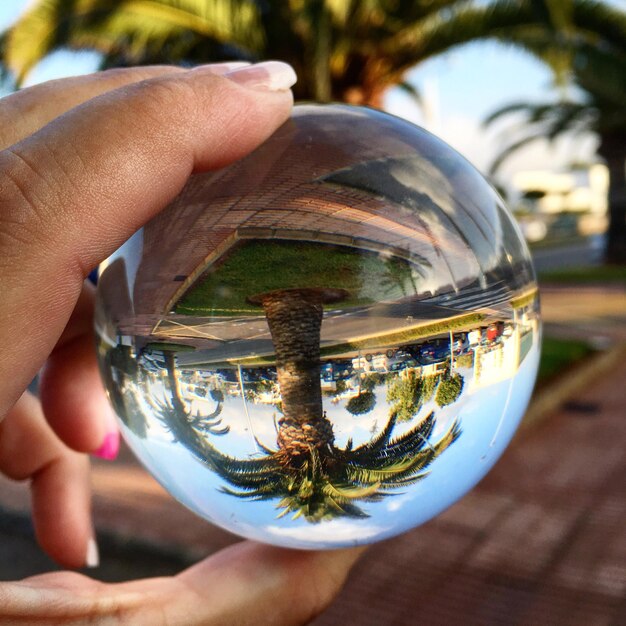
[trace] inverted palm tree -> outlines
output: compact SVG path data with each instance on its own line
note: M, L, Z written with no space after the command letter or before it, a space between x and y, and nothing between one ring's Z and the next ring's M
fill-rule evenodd
M162 402L155 401L156 416L172 434L174 438L193 450L198 446L198 438L205 438L208 434L219 435L224 435L230 431L229 426L224 426L219 416L222 410L224 396L221 391L210 396L216 401L216 408L210 414L202 414L198 411L195 415L191 413L186 403L181 397L179 383L176 371L176 358L174 352L165 352L165 361L170 397Z
M281 395L281 416L277 422L277 445L273 450L256 442L265 456L254 459L238 459L221 453L211 442L206 432L194 424L177 392L174 355L167 355L168 377L172 391L172 400L159 406L159 419L168 426L175 438L185 444L192 453L227 482L226 493L249 499L278 499L284 515L291 512L312 522L339 516L361 517L368 516L354 501L378 501L391 489L408 485L424 477L426 467L456 440L461 431L456 421L438 443L429 443L435 421L434 413L401 437L391 439L397 418L393 414L380 435L370 442L354 449L350 441L344 449L336 446L333 428L322 406L320 344L324 304L340 302L349 295L345 290L316 288L276 290L251 296L247 301L263 308L274 344L277 380Z
M146 437L148 425L145 412L140 401L140 396L145 397L149 395L146 390L148 385L143 370L138 364L131 347L120 344L112 348L106 348L103 361L102 373L106 390L114 410L126 427L138 437L142 439Z
M310 523L340 517L364 518L369 516L356 502L378 502L395 490L411 485L427 476L430 464L454 443L461 433L460 425L456 420L438 441L430 442L436 421L433 412L408 432L396 438L391 437L397 420L392 416L383 430L366 444L354 448L350 440L344 449L326 441L323 445L314 440L305 452L301 447L285 446L286 439L279 430L276 450L259 445L264 455L260 458L236 458L222 453L203 435L188 422L176 419L176 412L171 405L163 404L160 416L164 423L173 424L172 433L176 439L184 443L196 458L209 467L230 486L221 488L223 492L240 498L254 500L279 500L277 507L282 510L278 517L292 513L294 519L303 517ZM323 416L332 440L332 426L324 414Z
M275 354L277 379L280 390L283 414L279 421L278 445L293 466L307 457L311 448L325 448L333 445L334 436L330 422L326 419L322 404L320 348L320 337L324 304L338 302L348 297L348 292L341 289L305 288L276 290L248 297L250 304L262 306L271 333Z
M523 47L542 29L553 34L562 27L579 31L591 41L598 30L610 29L603 3L586 0L491 0L484 2L445 0L388 2L384 0L303 0L299 2L275 0L37 0L9 32L4 42L4 61L20 84L37 62L57 48L94 49L104 54L104 66L181 62L191 64L233 58L247 59L274 58L291 62L300 77L295 89L297 98L321 102L338 101L381 106L383 92L390 86L401 85L415 93L403 80L406 71L422 61L462 44L481 39L494 39Z

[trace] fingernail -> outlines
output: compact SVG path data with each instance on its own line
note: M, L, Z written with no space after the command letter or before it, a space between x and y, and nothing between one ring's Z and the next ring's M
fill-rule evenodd
M95 568L99 566L99 552L97 544L94 538L90 538L88 542L85 563L86 568Z
M278 61L268 61L233 70L224 74L225 77L241 85L251 89L266 91L283 91L287 90L296 83L297 79L295 71L289 64Z
M113 460L116 458L119 451L119 431L113 431L106 435L102 444L93 454L93 455L106 460Z
M242 68L251 66L251 63L244 61L230 61L232 62L215 63L202 65L192 68L192 71L207 71L213 74L220 75Z

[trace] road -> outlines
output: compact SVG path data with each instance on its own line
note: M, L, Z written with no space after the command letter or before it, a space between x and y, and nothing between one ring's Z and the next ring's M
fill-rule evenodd
M592 236L580 242L566 245L558 245L553 247L537 248L532 250L532 255L535 267L538 272L555 270L569 267L598 265L601 261L604 248L603 236Z

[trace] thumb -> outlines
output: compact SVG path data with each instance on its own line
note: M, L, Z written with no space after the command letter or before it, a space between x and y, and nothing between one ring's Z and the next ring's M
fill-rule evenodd
M0 153L0 292L4 297L4 315L0 325L0 342L4 354L0 364L0 415L5 413L31 379L58 339L79 295L84 275L175 197L193 171L220 168L247 154L268 137L288 116L293 101L289 88L296 80L292 69L284 63L271 62L240 68L221 78L203 68L154 78L109 92L69 111L29 137Z

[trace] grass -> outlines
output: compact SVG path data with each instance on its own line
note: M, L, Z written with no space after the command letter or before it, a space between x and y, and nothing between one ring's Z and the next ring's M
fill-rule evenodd
M397 258L384 258L376 253L346 247L320 243L278 240L252 240L241 243L230 250L203 274L176 305L176 313L213 316L245 314L259 315L260 309L246 301L249 296L280 289L299 288L334 288L347 290L350 296L342 302L330 306L335 309L366 305L383 299L398 298L406 293L413 293L413 268L408 262Z
M195 347L187 344L183 344L171 342L150 342L145 346L145 350L149 351L180 352L188 352L195 351Z
M590 356L594 351L587 343L577 340L565 340L547 337L544 337L538 375L538 385L544 385L576 364Z
M538 275L541 282L551 282L569 284L614 283L622 283L626 284L626 266L608 265L599 265L601 266L578 267L542 272Z
M336 355L345 352L377 348L382 345L389 346L405 344L425 338L452 331L456 331L481 323L485 315L474 313L469 313L444 320L415 326L405 330L357 339L321 348L322 356Z
M529 305L535 301L538 293L538 289L536 287L526 293L511 299L510 302L511 307L517 309Z

